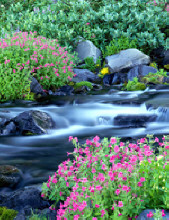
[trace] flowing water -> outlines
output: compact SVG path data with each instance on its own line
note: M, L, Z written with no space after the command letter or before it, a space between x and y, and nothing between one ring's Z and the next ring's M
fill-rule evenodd
M0 165L4 164L13 165L21 169L23 173L24 179L22 186L37 183L41 183L47 180L49 175L56 171L59 164L67 159L67 152L73 151L74 147L68 140L68 136L76 136L82 144L88 138L92 138L97 135L102 138L116 136L124 138L135 137L143 137L147 134L154 134L159 136L165 134L169 134L169 90L158 91L150 90L135 92L124 92L112 90L109 94L87 95L81 95L65 97L54 97L44 103L28 102L14 103L16 104L7 103L0 106L0 117L7 117L11 118L16 116L24 111L33 110L39 110L48 113L56 123L57 128L52 130L48 130L48 134L37 136L30 136L0 137ZM114 125L114 118L119 115L123 116L129 115L140 116L148 116L157 115L156 120L148 123L144 126L131 127Z

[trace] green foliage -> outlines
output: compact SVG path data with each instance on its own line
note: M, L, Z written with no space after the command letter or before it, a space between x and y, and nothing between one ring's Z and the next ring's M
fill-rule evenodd
M11 66L8 64L6 65L1 63L0 68L0 102L3 102L8 100L23 99L23 94L27 94L27 90L28 92L30 89L30 84L31 82L29 78L30 78L30 73L25 69L21 70L23 71L16 70L15 74L12 70Z
M95 65L93 58L94 57L86 57L85 60L85 65L84 65L78 68L87 69L88 69L92 72L95 72L96 67L101 65L101 59L99 56L99 60L98 58Z
M50 219L45 216L40 215L32 213L32 214L29 218L29 220L48 220Z
M105 219L119 219L117 214L121 213L120 220L133 218L139 214L145 209L166 209L168 206L167 201L166 190L168 189L166 184L168 177L166 167L167 163L166 153L164 149L168 147L168 141L163 139L163 143L164 148L158 145L159 154L158 156L154 155L153 146L159 142L158 138L153 139L150 135L146 138L142 138L135 143L123 142L118 138L112 137L109 141L107 137L101 140L97 135L92 141L87 139L85 144L81 146L78 142L77 138L69 137L72 141L75 147L73 152L74 160L68 160L59 165L58 170L47 182L43 184L41 196L55 202L50 209L55 208L58 201L62 201L65 208L64 210L60 205L60 210L58 210L58 215L72 220L75 215L83 215L84 219L92 219L92 217L101 217L101 212L103 213L102 217ZM139 157L141 153L142 158ZM112 170L112 163L114 168ZM158 215L163 213L157 213Z
M86 86L90 88L91 90L93 88L92 83L87 81L83 81L79 82L74 85L74 89L76 89L82 86Z
M18 212L19 211L11 210L13 209L8 209L5 207L0 207L0 220L13 220L16 216Z
M0 101L20 99L24 98L30 100L34 100L34 95L30 92L31 74L35 77L42 86L44 90L50 89L55 91L58 88L68 83L74 75L74 74L72 69L77 58L70 54L57 44L57 40L50 40L39 36L35 39L36 33L30 32L30 36L28 33L17 33L10 37L10 35L7 39L0 41Z
M143 83L139 82L137 77L135 77L134 76L133 81L131 81L129 80L126 86L127 91L131 91L144 90L146 89L146 85Z
M155 62L151 63L150 63L149 67L150 66L154 68L158 69L158 67L156 63Z
M164 72L164 69L159 69L161 70L156 73L150 73L141 79L141 81L147 84L150 83L158 84L162 84L163 82L163 78L166 77L167 77L167 72Z
M66 0L55 3L50 2L50 7L46 5L42 2L36 3L36 7L38 7L40 11L33 11L32 8L23 8L23 2L20 3L21 7L17 4L12 6L7 10L3 10L0 19L0 23L1 27L0 34L4 37L7 32L18 28L22 31L37 31L38 35L53 39L57 38L60 45L67 47L69 51L74 49L74 39L79 36L80 36L87 40L91 40L97 47L104 51L106 46L108 46L111 40L120 38L122 36L127 37L130 41L137 39L138 43L138 48L149 53L149 50L159 46L163 46L167 49L166 39L166 35L162 32L162 28L166 27L167 21L167 11L162 11L162 7L156 6L152 4L146 4L146 2L141 0L130 0L126 1L104 0L80 1L74 0ZM85 24L90 23L89 26ZM97 3L97 7L95 7Z
M132 39L131 43L127 37L122 37L117 40L114 39L111 41L109 46L106 46L106 50L104 51L106 52L102 51L104 59L107 55L108 56L118 53L122 50L128 49L131 48L137 48L137 39L133 40Z

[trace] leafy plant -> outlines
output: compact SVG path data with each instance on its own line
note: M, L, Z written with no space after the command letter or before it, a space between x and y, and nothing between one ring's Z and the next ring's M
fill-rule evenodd
M125 87L127 90L127 91L131 91L144 90L146 89L146 85L143 83L139 82L137 77L134 77L132 82L131 80L130 82L130 79Z
M18 211L10 209L8 209L5 207L0 207L0 220L13 220L16 216L18 213Z
M169 64L163 66L167 69L169 69Z
M108 47L107 45L106 48L105 52L103 51L102 51L104 59L106 56L110 56L114 54L118 53L122 50L128 49L131 48L137 48L137 39L133 40L132 39L131 43L127 37L123 37L123 36L117 40L113 39L110 43Z
M97 136L90 140L87 139L85 144L81 147L76 136L74 139L71 135L68 141L72 141L75 146L73 153L68 153L68 154L73 154L74 160L72 161L69 159L61 164L54 176L50 177L47 183L43 183L42 192L41 197L50 199L55 202L49 209L55 209L58 202L61 202L60 208L57 212L57 217L63 218L74 219L74 217L88 219L92 218L99 219L103 217L106 219L129 219L135 218L145 209L165 209L168 207L167 202L166 190L168 189L166 183L168 180L166 167L167 163L166 152L165 150L169 149L168 143L163 136L163 142L161 143L157 137L155 139L149 136L137 140L137 143L121 142L120 138L111 137L109 141L107 137L102 140ZM158 145L159 156L156 156L153 149L155 144ZM164 215L163 210L161 215Z
M30 93L31 74L35 77L42 86L45 91L49 89L54 90L66 84L71 80L74 75L72 69L75 64L77 58L72 55L68 54L68 51L65 51L65 48L60 47L56 40L50 40L40 36L35 39L36 33L30 32L30 35L26 32L22 33L16 33L11 37L0 41L0 82L0 101L12 100L25 97L30 100L34 100L33 94Z
M167 77L167 72L164 72L164 69L159 69L161 70L156 73L150 73L141 79L141 81L147 84L149 83L160 84L158 83L163 83L163 78L166 77Z
M150 63L149 67L150 66L154 68L158 69L158 67L156 63L155 62L151 63Z
M12 30L31 31L37 31L38 35L53 39L57 38L60 45L64 47L66 46L69 52L74 50L74 39L79 36L80 36L87 40L91 40L95 45L103 51L108 46L112 39L119 39L121 36L126 37L131 41L137 39L138 43L138 49L148 54L149 54L150 50L159 46L167 47L166 41L167 37L165 33L160 29L166 27L167 21L167 12L163 10L160 6L155 6L151 4L146 4L145 1L139 0L119 1L112 0L88 1L65 0L55 3L50 1L49 5L40 4L35 7L39 8L35 11L29 8L16 13L16 5L11 6L8 10L4 10L0 18L1 27L0 34L3 38L7 32ZM99 2L99 7L96 9L92 6L93 2Z
M101 65L101 58L97 59L96 64L94 62L93 57L86 57L84 61L85 61L85 65L84 65L78 68L87 69L88 69L92 72L95 72L96 68Z

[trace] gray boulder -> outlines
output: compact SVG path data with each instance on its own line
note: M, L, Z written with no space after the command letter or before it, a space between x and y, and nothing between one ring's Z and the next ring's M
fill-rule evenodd
M35 110L29 110L31 111L26 111L20 114L14 118L5 120L0 123L0 134L1 136L8 135L36 135L43 134L47 133L47 129L51 129L54 128L55 124L51 118L47 113Z
M139 77L148 75L150 72L153 73L157 73L157 69L154 68L154 67L143 65L139 65L137 66L136 66L129 70L128 75L127 73L128 80L132 81L134 77Z
M145 127L148 122L154 122L156 120L157 116L157 115L153 114L155 115L119 115L114 118L114 125L116 126L133 127Z
M73 69L73 71L76 75L72 80L72 81L78 83L76 82L87 81L94 83L98 83L101 82L101 78L96 75L89 70L87 69Z
M49 207L49 202L42 199L41 194L41 190L37 187L34 186L30 187L26 187L22 189L19 189L13 192L5 193L0 193L0 206L5 206L10 209L14 209L20 211L25 209L23 208L27 208L29 207L33 209L41 209Z
M106 65L105 66L109 67L110 73L120 72L122 70L128 70L138 65L145 64L149 64L150 62L150 57L146 55L137 49L133 48L131 49L123 50L116 54L109 56L106 57L105 60Z
M101 58L101 51L96 47L95 46L91 41L87 40L83 41L78 42L78 44L75 50L75 52L79 53L78 54L78 58L79 58L82 63L86 57L93 57L94 62L96 65L96 61L100 56Z
M8 187L12 188L16 186L22 179L22 174L20 170L13 166L9 165L1 165L0 168L0 187Z
M54 123L51 118L47 113L39 111L29 110L31 111L27 111L20 114L12 120L15 124L17 128L18 133L24 135L31 133L32 134L43 134L47 133L47 129L55 128L54 127Z
M154 220L154 218L153 217L149 218L148 219L147 215L149 212L155 213L155 210L153 209L147 209L143 211L142 211L138 217L137 216L137 220L149 220L149 219ZM169 210L165 210L164 213L167 215L161 219L168 220L169 218Z
M37 78L32 77L32 82L31 80L30 88L31 92L35 93L36 95L40 95L39 94L43 96L46 96L46 94L43 90L41 86L36 79Z

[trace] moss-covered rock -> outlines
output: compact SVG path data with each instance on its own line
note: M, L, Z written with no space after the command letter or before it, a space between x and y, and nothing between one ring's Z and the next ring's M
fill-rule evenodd
M0 187L13 187L17 184L19 183L22 178L21 171L15 167L14 166L6 165L1 165L0 168Z
M91 89L93 88L92 83L87 81L83 81L76 83L74 86L74 88L75 90L80 87L85 86Z

